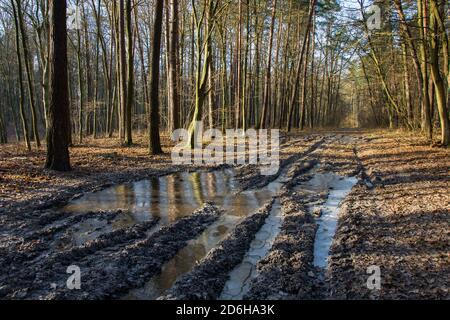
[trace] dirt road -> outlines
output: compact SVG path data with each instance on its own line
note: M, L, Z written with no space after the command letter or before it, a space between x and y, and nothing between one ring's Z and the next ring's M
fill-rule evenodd
M98 148L88 146L72 150L76 171L65 176L40 170L42 152L25 159L13 148L0 151L0 269L0 299L155 299L216 299L233 297L229 292L236 291L236 297L248 299L384 299L401 298L450 299L450 155L448 150L431 147L418 138L401 138L393 133L341 131L309 135L295 135L283 137L280 174L270 177L261 176L257 167L218 168L172 167L169 156L153 159L145 155L145 146L138 146L130 152L112 147ZM357 183L343 199L327 269L315 265L317 237L326 206L336 189L331 180L343 180L355 176ZM66 288L67 266L78 265L81 271L81 290L70 290ZM367 285L371 265L381 269L381 290L370 290ZM325 182L315 185L318 176L324 178ZM72 205L80 210L66 210Z

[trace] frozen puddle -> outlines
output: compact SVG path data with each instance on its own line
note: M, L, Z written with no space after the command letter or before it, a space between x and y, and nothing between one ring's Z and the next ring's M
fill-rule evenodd
M310 210L321 209L322 214L318 221L319 228L316 235L314 249L314 266L321 268L327 268L330 249L336 232L339 218L340 205L342 202L349 194L358 181L357 177L342 177L333 173L316 173L314 178L304 185L302 187L309 191L318 192L329 190L329 195L327 200L322 206L312 206Z
M280 209L280 200L277 198L272 208L269 216L266 220L264 225L255 236L255 238L252 243L241 264L236 267L230 274L230 278L225 285L220 300L242 300L250 289L250 285L253 279L257 277L257 271L256 266L259 261L266 257L280 231L283 218Z

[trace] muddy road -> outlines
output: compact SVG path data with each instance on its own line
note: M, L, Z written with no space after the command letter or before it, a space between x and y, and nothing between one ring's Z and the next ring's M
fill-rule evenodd
M393 134L350 132L284 136L281 151L281 168L276 176L261 176L259 168L252 166L203 168L172 166L166 158L153 168L114 172L107 166L95 179L86 174L72 176L72 185L51 186L43 182L42 189L19 203L11 192L4 192L0 211L0 299L204 299L208 300L273 299L381 299L402 298L449 299L450 267L450 155L448 150L430 147L424 142L414 138L400 138ZM68 290L66 283L68 266L78 266L81 272L81 290ZM381 288L373 290L367 284L369 267L378 266L381 271ZM6 158L3 171L13 174ZM11 188L12 181L4 183Z

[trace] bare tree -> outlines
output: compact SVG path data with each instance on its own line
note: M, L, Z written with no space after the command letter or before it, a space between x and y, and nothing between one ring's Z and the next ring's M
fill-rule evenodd
M67 57L67 28L66 19L67 4L66 0L50 0L50 85L49 126L47 132L47 155L45 167L48 169L60 171L71 171L68 143L69 145L70 115L69 109L68 86Z
M154 155L162 154L162 151L159 128L160 124L160 113L159 90L160 66L160 58L162 31L164 0L156 0L155 12L154 14L153 37L153 48L151 61L151 65L150 96L150 108L149 131L149 145L150 153Z

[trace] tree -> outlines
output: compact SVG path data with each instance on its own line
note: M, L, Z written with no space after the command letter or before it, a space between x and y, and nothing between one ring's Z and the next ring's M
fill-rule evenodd
M204 0L202 12L198 12L197 8L194 2L192 2L194 14L194 19L196 31L196 61L195 90L195 103L193 117L189 128L190 144L193 150L195 147L195 139L198 129L198 123L203 121L203 108L208 94L207 87L210 68L211 58L210 46L208 44L212 35L213 30L215 26L214 20L218 6L218 0L215 4L212 0ZM204 23L206 18L208 23Z
M421 64L422 70L421 68L423 83L422 81L423 90L422 88L424 102L422 108L422 129L429 139L433 138L432 137L432 131L431 108L430 103L428 81L429 77L428 64L427 65L428 59L427 41L428 33L428 15L427 0L417 0L418 12L418 21L420 41L419 43L422 63Z
M29 133L28 125L26 117L24 105L25 95L23 86L22 63L22 57L20 47L20 34L18 16L16 5L13 0L11 0L13 11L15 30L16 50L18 66L19 80L19 87L20 91L19 104L20 116L22 124L23 132L26 144L27 149L31 152L31 147Z
M30 110L31 110L32 125L33 137L36 144L39 149L41 145L38 129L36 110L34 92L33 75L31 58L30 53L28 47L28 40L27 33L24 22L22 6L20 1L16 0L17 6L16 8L17 12L20 32L21 36L23 52L25 67L27 78L28 93Z
M170 89L169 94L169 132L180 128L180 100L178 84L179 74L179 0L170 0L170 26L169 30L170 36L168 52L169 50L168 66L169 68L168 73Z
M77 63L77 67L78 95L79 104L78 117L78 121L79 139L80 145L83 141L83 133L84 123L83 119L84 115L84 102L85 98L83 69L82 60L82 54L81 50L82 46L81 39L81 31L78 27L76 32L77 36L77 44L76 49ZM79 0L76 1L77 7L80 5Z
M4 144L8 143L8 137L7 130L4 119L3 118L3 110L1 110L0 113L0 144Z
M445 80L441 74L439 60L439 32L445 37L446 35L446 31L443 25L441 17L436 0L430 0L431 8L431 21L430 25L431 35L431 43L430 47L431 51L431 73L436 92L436 96L441 126L441 143L445 146L450 145L450 126L448 114ZM444 41L444 48L448 48L448 44ZM448 62L448 54L447 56L447 64ZM446 69L448 72L448 68L445 68Z
M270 29L269 42L267 58L267 65L265 79L264 90L264 94L263 109L261 114L261 118L256 129L265 128L266 124L267 116L267 112L269 107L270 87L271 78L272 56L273 38L274 34L274 30L276 15L277 4L277 0L273 0L272 9L272 15Z
M129 146L133 144L132 133L132 108L134 101L134 50L133 41L134 43L132 24L132 5L131 0L127 0L125 9L126 13L126 23L127 45L127 83L128 83L127 87L125 115L125 145Z
M119 64L118 77L120 85L120 103L121 123L119 124L120 128L119 130L121 139L126 139L125 134L126 136L127 116L128 111L127 102L128 102L127 97L127 70L126 47L125 24L125 15L124 0L119 0L118 15L118 35L119 39L118 44L118 56Z
M67 4L66 0L50 0L50 85L49 124L47 131L47 156L45 168L58 171L71 171L68 143L69 144L70 117L68 91L67 51L67 28L66 19Z
M160 64L160 58L162 31L164 0L156 0L156 3L154 15L153 36L153 48L151 61L151 65L150 96L150 108L149 131L149 145L150 153L154 155L162 154L163 153L161 145L159 128L160 122L160 113L159 90Z

